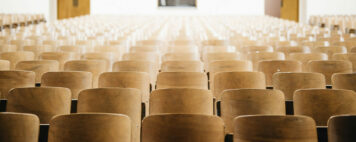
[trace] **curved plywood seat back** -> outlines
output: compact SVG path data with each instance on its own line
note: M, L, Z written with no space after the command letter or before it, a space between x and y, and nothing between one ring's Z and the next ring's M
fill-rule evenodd
M149 61L117 61L119 62L115 62L113 66L113 72L131 72L129 71L136 72L145 72L149 74L150 78L150 82L151 84L155 84L158 71L157 63L156 63Z
M331 85L331 78L334 73L352 73L352 66L351 62L347 61L336 60L334 61L311 61L308 63L308 67L310 72L315 72L324 74L326 79L326 83L327 85Z
M34 60L35 58L35 56L33 52L24 51L20 51L18 52L6 52L0 53L0 59L5 60L11 61L10 62L10 69L15 69L16 64L21 61L25 61Z
M10 70L10 61L6 60L0 60L0 70Z
M290 53L289 59L292 60L296 60L301 62L302 64L302 71L305 72L309 71L308 68L308 62L314 60L328 60L328 55L324 53L292 53L291 55Z
M263 73L259 72L220 72L215 74L213 87L212 89L214 96L217 100L221 100L221 93L226 90L231 89L265 89L266 87L265 75Z
M197 53L167 53L162 56L162 62L171 61L200 61L200 55Z
M294 97L294 115L304 115L312 117L316 122L317 126L326 126L327 122L330 117L335 115L350 114L356 114L356 93L350 90L338 90L316 89L307 89L303 90L299 90L295 92Z
M48 142L95 142L99 141L104 142L131 142L131 132L130 119L127 115L113 114L104 114L99 113L95 114L81 114L63 115L55 117L51 120L48 138Z
M279 90L280 90L284 93L286 101L287 100L293 100L293 95L296 90L301 89L325 89L326 85L325 78L323 74L319 73L307 73L303 72L297 73L293 73L282 72L278 73L275 73L272 80L274 89Z
M23 51L27 51L32 52L34 53L35 59L38 59L40 54L43 52L50 52L55 51L55 48L51 46L47 45L44 45L40 46L37 45L33 46L25 46L23 47Z
M319 47L313 48L313 52L318 53L323 53L327 54L330 59L331 59L334 54L341 53L347 53L347 49L346 47L338 46L329 46L327 47Z
M204 68L203 64L199 61L166 61L161 64L161 72L203 72Z
M240 53L236 52L217 52L213 53L206 53L204 56L204 62L207 66L210 62L216 61L225 60L238 60L242 59Z
M256 53L251 53L247 54L247 59L251 61L253 65L253 70L256 71L258 70L258 64L260 61L269 60L285 60L285 56L284 53L280 52L260 52Z
M92 88L92 74L89 72L74 71L70 72L48 72L42 75L41 86L61 87L68 88L71 90L72 98L73 99L77 99L78 97L79 92L83 90Z
M32 114L14 113L0 113L0 125L1 123L0 132L0 141L5 142L38 142L39 130L39 120L37 116Z
M242 49L244 53L248 53L263 52L273 52L274 50L272 46L248 46L246 47L245 47Z
M100 88L96 89L90 89L82 91L79 96L78 101L77 109L78 113L114 113L127 115L131 120L131 127L132 131L131 135L132 142L140 142L141 118L141 94L140 90L136 89L128 88Z
M337 74L333 74L332 79L332 83L333 89L343 89L356 91L356 85L355 87L356 79L356 74L352 73L335 73Z
M169 89L159 89L152 92L150 96L150 115L169 113L190 114L200 114L213 115L213 97L212 93L208 90L203 89L183 88L173 88Z
M143 121L142 128L142 142L203 142L224 142L224 136L225 138L224 129L224 123L219 117L210 115L176 114L163 114L161 115L154 115L146 117Z
M112 70L112 65L114 62L119 60L120 59L120 55L119 57L118 53L105 52L89 52L91 53L87 53L83 54L82 58L88 60L102 60L106 61L107 65L107 70L110 71Z
M30 71L0 71L0 80L1 98L3 99L7 99L8 93L11 89L15 88L24 87L35 87L35 73Z
M310 48L305 46L287 46L283 47L279 47L275 50L278 52L283 52L285 55L287 60L288 58L289 60L290 55L294 53L310 53Z
M160 63L160 58L158 54L153 52L130 52L132 53L127 53L123 55L123 60L125 61L129 60L127 61L149 61L155 63Z
M342 53L338 54L334 54L332 59L335 60L346 60L351 62L353 67L353 72L356 72L356 53L347 53L343 54Z
M272 60L270 61L260 61L258 65L258 71L259 71L264 73L266 77L266 82L267 86L273 86L272 81L272 77L274 73L279 72L301 72L302 70L302 63L298 61L288 60Z
M356 115L342 115L340 116L335 116L330 118L328 122L328 141L331 142L347 142L356 141L356 137L354 134L354 133L356 130Z
M270 141L277 142L318 142L316 127L314 120L312 118L304 116L288 116L268 115L257 115L255 116L245 116L237 117L234 122L234 142L272 142Z
M65 61L66 62L70 60L76 60L80 59L80 55L79 53L71 52L45 52L40 55L40 59L45 60L54 60L58 61L60 66L60 70L63 70L64 68Z
M213 80L213 78L214 74L218 72L239 71L252 71L253 69L252 63L250 61L236 60L227 60L223 61L216 61L209 63L207 71L209 72L209 79Z
M98 87L98 79L101 73L107 72L107 63L103 60L72 60L74 61L69 61L65 63L64 67L64 71L82 71L91 72L92 74L93 80L92 80L94 89L95 88Z
M157 79L157 89L176 88L189 88L204 89L208 89L208 80L206 74L197 72L162 72L158 74Z
M6 108L8 112L16 112L36 114L39 118L41 124L48 124L53 117L57 115L69 114L71 107L71 93L69 89L65 88L49 87L40 88L16 88L10 91L8 97L7 108Z
M221 116L224 121L226 125L226 133L233 133L234 128L233 122L236 117L244 115L254 115L258 114L273 115L285 115L285 101L284 96L282 92L277 90L253 89L233 89L231 90L227 90L222 93L221 100Z
M36 83L40 83L41 81L42 75L47 72L52 72L59 71L59 65L58 61L54 60L41 60L37 61L38 60L34 61L22 61L18 63L17 64L15 69L18 70L22 70L31 71L35 72L36 76Z
M106 72L108 73L103 73L99 78L99 87L101 88L106 87L110 87L129 88L135 88L140 90L142 94L142 102L148 102L148 100L150 92L150 83L149 76L147 73L141 72Z

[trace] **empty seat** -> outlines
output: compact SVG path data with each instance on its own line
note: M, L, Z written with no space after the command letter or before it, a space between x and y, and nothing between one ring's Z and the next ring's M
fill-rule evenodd
M244 59L241 56L241 54L237 52L217 52L215 53L207 53L205 54L203 60L204 58L204 62L206 66L205 67L207 67L207 65L211 62L225 60L237 60Z
M24 87L34 87L35 85L35 73L30 71L0 71L0 80L1 98L3 99L7 99L8 93L11 89L15 88Z
M158 54L157 53L149 52L134 52L130 53L125 53L123 56L123 60L126 61L149 61L155 63L160 63L160 58Z
M78 97L79 92L83 90L92 88L92 75L90 72L86 72L75 71L71 72L48 72L42 75L41 84L41 86L61 87L69 88L71 90L72 98L73 99L77 99Z
M64 67L64 71L82 71L91 72L92 74L92 80L93 86L94 88L98 87L98 79L100 74L108 71L107 68L107 63L103 60L73 60L65 63Z
M356 83L356 74L352 73L335 73L337 74L333 74L332 79L332 83L333 89L344 89L356 91L356 87L354 83Z
M263 73L259 72L220 72L215 74L213 87L212 89L214 96L217 100L221 100L221 93L226 90L231 89L265 89L266 87L265 75Z
M296 90L301 89L325 89L326 84L324 75L320 73L307 73L303 72L299 73L291 73L282 72L278 73L273 74L273 85L274 89L279 90L280 90L284 93L286 101L287 100L293 100L293 95Z
M15 69L16 64L21 61L26 61L33 60L35 59L34 54L33 52L24 51L21 51L17 52L6 52L0 53L0 59L6 60L10 61L10 69Z
M319 47L313 48L313 52L316 53L323 53L327 54L330 59L334 54L339 53L347 53L347 49L345 47L339 46L332 46L330 47Z
M119 62L115 62L113 66L113 72L123 72L121 71L127 72L125 71L131 72L129 71L136 72L145 72L149 74L150 78L150 82L153 86L155 84L158 71L157 63L156 63L149 61L117 61Z
M35 72L36 76L36 80L35 78L36 83L40 83L41 82L41 78L44 73L48 72L52 72L59 71L59 65L58 61L52 60L36 60L34 61L22 61L18 63L17 64L15 68L17 70L22 70L31 71Z
M310 61L308 64L308 68L310 72L323 73L326 79L326 85L331 85L331 78L334 73L352 73L352 66L351 62L347 61L337 60L333 61Z
M141 118L141 94L140 90L136 89L128 88L100 88L96 89L92 89L84 90L79 94L78 103L77 108L78 106L77 113L114 113L123 114L129 116L131 120L131 124L132 134L131 138L132 142L140 142Z
M310 53L310 51L309 47L301 46L288 46L286 47L279 47L275 50L278 52L283 52L285 55L287 60L288 58L289 60L289 55L295 53Z
M51 52L55 51L55 48L52 47L47 45L37 46L37 45L35 46L25 46L23 47L23 51L27 51L35 53L34 54L35 59L39 59L40 54L44 52Z
M277 72L301 72L302 70L302 65L299 61L287 60L272 60L268 61L260 61L258 65L258 71L262 72L265 74L266 78L266 85L269 86L273 86L272 79L273 74Z
M207 71L209 71L210 78L212 78L214 74L218 72L235 71L252 71L252 63L250 61L236 60L226 60L224 61L217 61L211 62L209 63Z
M0 70L10 70L10 62L7 60L0 60Z
M162 72L158 74L157 79L157 89L176 88L189 88L204 89L208 89L208 80L206 74L198 72Z
M253 70L256 71L257 71L258 67L258 63L261 61L266 60L285 60L285 57L284 53L280 52L259 52L257 53L251 53L247 54L247 59L251 61L253 65Z
M245 47L242 49L244 53L249 53L264 52L273 52L273 47L271 46L248 46L246 47Z
M135 88L140 90L142 94L142 102L143 102L147 103L149 99L150 89L150 83L148 74L143 72L107 72L102 74L101 74L99 78L99 86L100 88L105 87L111 87L130 88Z
M200 114L213 115L213 96L210 91L204 89L182 88L172 88L168 89L159 89L152 92L150 96L150 115L153 115L166 113L193 114Z
M329 119L328 124L328 141L331 142L351 142L356 141L356 137L354 134L354 133L356 130L356 115L342 115L340 116L334 116Z
M162 56L162 62L169 61L200 61L200 55L197 53L167 53Z
M3 142L38 142L39 130L39 121L38 117L32 114L14 113L0 113L0 141Z
M285 107L285 101L284 96L282 91L276 90L254 89L233 89L229 90L226 90L222 92L221 99L221 116L225 123L226 127L226 133L233 134L234 126L233 122L236 117L244 115L266 114L267 115L285 115L286 112Z
M60 46L59 49L60 51L65 52L69 52L80 53L84 52L84 48L83 46L75 45L62 45L64 46Z
M290 53L289 59L292 60L296 60L301 62L302 64L302 71L304 72L309 71L307 66L309 62L309 61L316 60L328 60L328 58L327 54L323 53L292 53L291 55Z
M199 61L166 61L161 64L161 72L203 72L203 64Z
M356 72L356 53L348 53L344 54L334 54L333 56L333 60L346 60L351 62L353 67L353 72Z
M51 120L48 138L48 142L98 142L96 141L105 142L131 142L131 132L130 119L128 116L117 114L103 114L97 113L99 114L81 114L61 115L56 117Z
M318 142L317 132L314 120L312 118L304 116L293 116L263 115L245 116L237 117L234 122L234 142L295 142Z
M143 121L142 126L142 142L224 142L225 135L224 132L224 123L219 117L211 115L184 114L163 114L161 115L154 115L146 117Z
M39 118L41 124L48 124L52 118L57 115L69 114L71 109L71 94L70 90L66 88L50 87L39 88L16 88L10 91L8 97L7 107L6 108L8 112L16 112L36 114Z
M112 67L112 65L114 62L119 60L120 59L118 53L102 52L89 52L91 53L87 53L83 54L82 58L88 60L104 60L108 63L107 64L108 71L111 71Z
M304 115L312 117L316 122L317 126L326 126L327 122L330 117L335 115L350 114L356 114L356 93L350 90L338 90L316 89L307 89L303 90L297 90L294 94L293 100L294 102L294 115Z
M60 70L63 70L65 62L69 61L70 60L79 60L80 58L80 54L72 52L45 52L40 55L40 59L45 60L55 60L59 62L60 66Z

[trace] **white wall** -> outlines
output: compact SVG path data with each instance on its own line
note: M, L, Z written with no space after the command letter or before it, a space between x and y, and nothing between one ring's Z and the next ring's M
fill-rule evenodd
M0 13L24 13L28 14L32 13L39 14L45 14L46 18L48 19L50 15L50 1L52 0L0 0Z
M187 14L235 14L264 15L264 0L197 0L197 9L177 8L158 8L158 0L91 0L91 13L94 14L177 14L175 13L182 14L180 13Z
M308 17L312 15L322 15L326 14L328 15L333 14L331 15L350 14L356 14L356 0L307 0L307 15Z

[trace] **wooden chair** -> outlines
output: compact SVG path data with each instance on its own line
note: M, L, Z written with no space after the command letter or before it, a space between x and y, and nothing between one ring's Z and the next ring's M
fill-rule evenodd
M48 142L93 142L98 142L96 141L105 142L131 142L131 132L130 119L127 115L113 114L95 113L97 114L81 114L61 115L56 117L51 120L48 138Z
M107 67L108 69L106 70L111 71L112 69L112 64L117 61L120 60L120 55L118 53L102 52L89 52L91 53L87 53L83 54L82 59L89 60L105 60L107 63Z
M83 50L84 47L79 45L62 45L64 46L60 46L59 49L60 51L65 52L70 52L79 53L79 54L83 52L84 48Z
M163 114L171 113L188 114L200 114L213 115L213 96L210 91L204 89L182 88L172 88L168 89L159 89L152 92L150 96L150 115Z
M65 61L66 62L70 60L79 60L80 58L80 54L72 52L45 52L40 55L40 59L45 60L55 60L59 62L60 68L58 69L63 70L64 68Z
M1 124L0 131L0 141L5 142L38 142L39 130L39 118L35 115L31 114L15 113L0 113L0 126Z
M266 77L266 85L269 86L273 86L272 79L273 74L279 72L301 72L302 70L302 66L301 62L297 61L289 60L271 60L267 61L260 61L258 65L258 71L264 73Z
M0 44L1 49L0 50L2 52L16 52L18 49L19 48L15 45L11 44Z
M220 72L215 74L214 78L214 82L212 90L215 98L218 100L221 100L221 93L226 90L231 89L266 89L266 85L265 76L263 73L259 72Z
M73 60L65 63L64 67L64 71L82 71L91 72L92 74L92 78L93 88L97 88L98 86L98 79L101 73L107 72L107 63L103 60Z
M332 79L332 85L333 89L343 89L356 91L356 89L355 84L352 83L356 83L356 74L352 73L335 73L337 74L333 74L331 81Z
M30 71L0 71L0 85L1 95L1 99L7 99L8 93L12 88L27 87L35 87L35 73Z
M155 46L139 45L141 46L131 46L129 50L131 51L129 52L159 52L159 49Z
M326 85L331 85L331 78L334 73L352 73L352 66L351 62L347 61L338 60L335 60L331 61L311 61L308 63L308 67L310 72L315 72L324 74L324 75L326 79Z
M351 62L353 67L353 72L356 72L356 53L348 53L344 54L334 54L332 59L335 60L346 60Z
M275 73L272 80L274 89L279 90L280 90L284 93L286 101L287 100L293 100L293 95L296 90L301 89L325 89L326 85L325 78L323 74L319 73L305 73L307 72L293 73L281 72L279 73Z
M141 118L141 94L140 90L136 89L128 88L122 89L124 88L96 88L98 89L93 89L83 90L79 95L77 108L78 106L78 113L112 113L123 114L129 116L131 120L131 138L132 142L140 142Z
M21 61L25 61L34 60L34 58L35 60L34 53L26 51L19 51L17 52L6 52L0 53L0 59L6 60L10 61L10 69L13 70L14 70L17 63Z
M10 62L7 60L0 60L0 70L10 70Z
M214 53L206 53L203 59L204 59L204 62L206 65L210 63L211 62L225 60L239 60L243 58L241 57L240 53L236 52L216 52Z
M44 52L53 52L56 50L52 47L47 45L38 46L36 45L34 46L25 46L23 47L23 51L33 52L34 54L35 59L39 59L40 54Z
M285 60L285 56L284 53L280 52L261 52L257 53L251 53L247 54L247 58L252 62L253 66L253 70L256 71L258 70L258 64L260 61L267 60Z
M89 72L76 71L72 71L70 72L48 72L42 75L41 84L41 86L56 87L62 87L71 89L72 99L78 99L78 96L79 92L83 90L92 88L92 74Z
M199 61L166 61L161 64L161 72L203 72L204 68L202 63Z
M48 72L52 72L59 71L59 65L58 61L52 60L36 60L34 61L22 61L18 63L17 64L15 68L17 70L22 70L31 71L35 72L36 76L36 80L35 78L36 83L40 83L41 82L41 78L44 73Z
M224 132L224 123L219 117L211 115L184 114L163 114L161 115L154 115L146 117L143 121L142 126L142 142L224 142L225 135Z
M245 47L242 49L244 53L249 53L264 52L273 52L274 50L272 46L248 46L246 47Z
M323 53L292 53L291 55L290 53L289 59L292 60L300 61L302 64L302 71L305 72L309 71L308 66L309 61L316 60L328 60L328 58L327 54Z
M130 53L125 53L123 56L123 60L126 61L149 61L155 63L160 63L160 58L158 54L157 53L149 52L134 52Z
M339 46L331 46L329 47L319 47L313 48L313 52L316 53L323 53L327 54L330 59L334 54L341 53L347 53L347 49L345 47Z
M150 89L150 83L149 76L147 73L141 72L108 72L101 74L99 78L99 88L106 87L111 87L130 88L135 88L140 90L142 94L142 102L148 103L149 99Z
M16 112L36 114L39 118L41 124L48 124L53 117L57 115L70 114L71 106L71 93L69 89L65 88L49 87L39 88L16 88L10 91L8 97L7 107L6 108L8 112Z
M237 117L234 122L234 142L278 142L318 142L318 140L315 122L312 118L304 116L294 116L286 115L288 116L268 115L253 115L251 116L245 116Z
M221 117L224 121L226 126L226 133L232 134L234 130L233 122L236 117L244 115L253 115L257 114L274 115L286 115L285 105L285 101L283 92L276 90L254 89L232 89L230 90L226 90L221 93Z
M145 72L149 74L150 78L150 83L153 85L155 85L158 71L157 63L156 63L149 61L117 61L119 62L115 62L113 66L113 72L129 71L138 72Z
M328 141L331 142L349 142L356 141L356 136L352 134L356 131L356 115L341 115L339 116L334 116L329 119L328 124Z
M327 122L330 117L335 115L350 114L356 114L356 93L350 90L341 90L313 89L305 89L301 90L297 90L294 94L293 100L294 102L294 115L304 115L312 117L316 122L317 126L326 126Z
M171 61L200 61L200 55L197 53L167 53L162 56L162 62Z
M206 74L198 72L162 72L158 74L157 79L157 89L177 88L189 88L204 89L208 89L208 80Z
M309 47L303 46L288 46L286 47L280 47L276 48L276 52L280 52L284 53L284 54L286 57L286 59L290 59L289 56L290 54L297 53L310 53L310 51Z

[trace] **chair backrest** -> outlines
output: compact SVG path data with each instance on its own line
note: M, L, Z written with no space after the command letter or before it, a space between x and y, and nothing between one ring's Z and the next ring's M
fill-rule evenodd
M118 54L107 52L89 52L91 53L87 53L83 54L82 59L89 60L104 60L108 63L107 64L108 71L111 71L113 62L118 61L120 59Z
M34 54L33 52L23 51L19 51L17 52L6 52L0 53L0 59L6 60L10 61L10 68L11 70L15 69L16 64L21 61L25 61L34 60L35 58Z
M301 62L302 64L302 71L304 72L309 71L307 66L309 61L316 60L328 60L328 58L327 54L323 53L292 53L291 55L290 53L289 59L292 60L296 60Z
M253 65L253 70L256 71L257 71L258 67L258 63L261 61L266 60L285 60L285 57L284 53L280 52L259 52L257 53L251 53L247 54L247 59L251 61Z
M356 141L356 135L354 135L354 133L356 130L356 115L342 115L340 116L334 116L329 119L328 124L328 141L331 142L351 142Z
M348 53L344 54L340 53L341 54L334 54L332 59L335 60L346 60L351 62L353 67L353 72L356 72L356 53Z
M140 142L141 118L141 94L140 90L136 89L128 88L99 88L93 89L83 90L79 95L77 109L77 113L112 113L123 114L129 116L131 120L131 127L132 131L131 134L131 138L132 142Z
M234 126L233 124L234 118L244 115L254 115L258 114L275 115L285 115L286 111L285 106L285 101L284 96L282 91L276 90L254 89L232 89L223 91L221 98L221 116L225 123L226 127L226 133L233 133Z
M36 114L39 118L41 124L49 124L50 120L56 115L69 114L71 109L71 94L70 90L66 88L50 87L43 87L39 88L38 87L34 88L16 88L10 91L8 97L7 107L6 108L8 112L16 112Z
M35 72L36 76L36 83L40 83L41 82L41 78L44 73L48 72L52 72L59 71L59 65L58 61L54 60L35 60L33 61L22 61L18 63L17 64L15 68L17 70L22 70L31 71Z
M6 60L0 60L0 70L10 70L10 61Z
M155 84L158 71L158 68L157 63L156 63L149 61L117 61L119 62L115 62L113 66L113 72L145 72L149 74L150 78L150 82L152 85Z
M48 138L48 142L95 142L99 141L104 142L131 142L131 130L130 119L128 116L117 114L105 114L98 113L96 114L81 114L61 115L56 117L51 120Z
M98 85L98 79L101 73L107 72L107 63L103 60L73 60L65 63L64 67L64 71L82 71L91 72L93 77L92 80L93 86L95 89Z
M278 52L283 52L285 55L287 60L288 59L289 59L290 54L297 53L310 53L310 51L309 47L303 46L288 46L286 47L279 47L275 50Z
M310 72L315 72L324 74L324 75L326 79L326 83L327 85L331 85L331 78L334 73L352 73L352 66L351 62L347 61L339 60L335 60L333 61L311 61L308 63L308 67Z
M23 51L27 51L35 53L34 54L35 59L38 59L40 54L43 52L51 52L55 51L55 48L52 47L47 45L44 45L40 46L37 45L33 46L25 46L23 47Z
M106 87L111 87L130 88L135 88L140 90L142 94L142 102L148 102L149 98L150 90L150 83L149 76L147 73L143 72L107 72L100 75L99 80L99 88Z
M69 52L80 53L84 51L84 46L76 45L62 45L64 46L60 46L59 49L60 51L65 52Z
M200 55L197 53L167 53L162 56L162 62L169 61L200 61Z
M287 100L293 100L293 95L296 90L301 89L324 89L326 88L326 84L324 75L320 73L305 73L307 72L293 73L282 72L278 73L273 74L273 85L274 89L279 90L280 90L284 93L286 101Z
M73 99L77 99L78 97L79 92L83 90L92 88L92 74L89 72L76 71L72 71L70 72L48 72L44 74L43 75L41 81L41 86L61 87L69 88L71 90L72 98Z
M39 118L35 115L31 114L15 113L0 113L0 126L1 124L0 131L0 141L5 142L38 142L39 130L39 126L40 126L39 122Z
M320 47L312 48L313 50L313 52L318 53L323 53L327 54L329 58L332 58L333 55L337 53L347 53L347 49L345 47L339 46L332 46L328 47Z
M356 93L350 90L338 90L316 89L305 89L301 90L297 90L294 94L294 99L293 97L294 105L294 115L304 115L312 117L316 122L317 126L326 126L327 122L330 117L335 115L350 114L356 114Z
M318 142L318 140L315 122L312 118L304 116L293 116L289 115L285 116L271 115L255 115L253 116L245 116L237 117L234 122L234 142L278 142Z
M215 74L213 87L212 89L214 96L217 100L221 100L221 94L224 90L233 89L266 89L266 85L265 76L263 73L259 72L220 72Z
M0 84L1 96L0 98L5 99L7 99L8 93L12 88L27 87L35 87L35 73L30 71L0 71Z
M69 61L70 60L79 60L80 58L80 54L72 52L45 52L40 55L40 59L45 60L55 60L59 62L60 66L60 70L63 70L65 62Z
M224 124L221 118L211 115L184 114L163 114L161 115L154 115L146 117L143 121L142 126L142 142L224 142L225 135L224 132Z
M208 89L208 82L207 75L203 73L197 72L162 72L158 74L157 79L157 89L177 88L189 88L204 89Z
M244 53L249 53L264 52L273 52L273 47L271 46L248 46L246 47L245 47L242 49Z
M301 72L302 70L302 63L298 61L288 60L272 60L268 61L260 61L258 65L258 71L262 72L265 74L266 78L266 85L269 86L273 86L272 79L273 74L279 72Z
M155 63L160 63L160 58L158 54L154 52L132 52L130 53L125 53L123 56L123 60L126 61L149 61Z
M333 74L332 79L332 85L333 89L343 89L356 91L356 87L354 83L356 83L356 74L352 73L335 73L337 74Z
M161 64L161 72L203 72L204 68L202 63L199 61L166 61Z
M236 52L218 52L214 53L206 53L204 57L204 62L206 65L210 63L210 62L224 60L238 60L242 59L240 53Z
M152 92L150 96L150 115L163 114L169 113L190 114L200 114L213 115L213 96L209 90L202 89L184 88L172 88L168 89L159 89Z
M238 60L227 60L223 61L216 61L209 63L207 71L209 72L210 78L212 78L214 74L218 72L231 71L252 71L252 63L250 61Z

